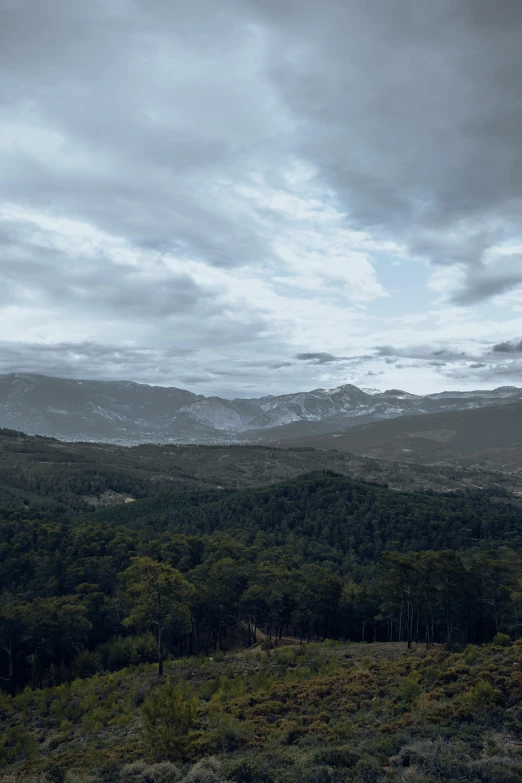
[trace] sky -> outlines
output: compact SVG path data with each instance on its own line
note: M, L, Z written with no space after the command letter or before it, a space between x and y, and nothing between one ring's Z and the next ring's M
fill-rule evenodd
M0 0L0 373L20 372L93 379L121 379L186 388L201 394L243 398L352 383L365 388L401 388L416 393L522 384L522 2L511 0L189 0Z

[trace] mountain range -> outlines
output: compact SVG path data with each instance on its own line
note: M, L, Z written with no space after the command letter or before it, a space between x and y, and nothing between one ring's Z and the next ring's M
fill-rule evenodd
M102 441L129 445L143 442L212 444L283 441L331 434L359 425L406 416L419 416L516 404L522 401L522 388L502 387L493 390L449 391L422 396L395 389L383 391L359 388L349 383L333 389L317 389L307 392L247 399L227 399L213 396L207 397L178 388L152 386L126 381L100 381L65 379L33 374L16 373L0 376L0 426L33 434L52 436L65 440Z

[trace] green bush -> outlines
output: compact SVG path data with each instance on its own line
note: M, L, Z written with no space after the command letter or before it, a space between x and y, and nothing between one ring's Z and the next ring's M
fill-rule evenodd
M171 762L162 762L154 764L150 764L142 760L127 765L123 767L120 773L120 783L176 783L180 780L181 776L179 768Z
M251 727L245 722L235 717L224 712L219 712L211 715L209 719L210 731L207 737L207 742L210 748L215 752L228 753L233 751L248 743L251 735Z
M84 679L92 676L97 673L101 672L103 668L102 658L101 653L96 651L82 650L76 656L73 662L72 669L72 674L73 678L80 678Z
M159 761L170 761L182 758L186 750L189 732L195 725L199 711L198 700L186 684L176 686L171 677L168 677L166 683L158 687L144 700L141 711L142 719L142 732L146 748L152 757Z
M329 748L316 752L315 757L315 761L325 764L326 766L338 768L352 768L356 765L360 758L360 755L354 751L352 747L345 746L337 748Z
M497 633L494 637L492 641L492 646L503 647L508 647L512 645L512 641L509 635L501 633Z
M193 766L181 783L221 783L222 779L220 774L221 764L217 759L211 757L209 758L203 759Z

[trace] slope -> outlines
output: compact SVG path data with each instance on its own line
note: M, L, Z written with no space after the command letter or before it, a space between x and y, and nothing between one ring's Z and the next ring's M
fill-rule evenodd
M255 446L187 446L145 445L129 448L108 444L68 443L53 439L25 435L9 430L0 430L0 506L19 506L61 514L82 513L92 508L138 498L155 496L166 488L177 490L206 490L216 488L258 487L290 479L311 471L331 470L356 479L376 481L399 489L448 491L466 487L497 486L522 492L522 484L509 476L473 470L458 470L454 468L428 467L374 460L339 451L305 449L285 449Z
M503 541L512 545L522 544L522 504L510 495L490 490L469 492L448 497L421 493L401 493L384 487L356 481L333 473L313 473L268 488L202 492L166 492L153 498L139 500L131 506L120 506L98 512L90 517L95 522L139 529L168 530L194 535L211 534L218 531L239 533L253 541L258 534L274 535L280 540L290 536L304 540L309 547L328 547L345 554L350 551L358 558L370 561L386 550L466 549L482 541Z
M336 433L281 440L279 445L306 446L325 449L333 448L382 460L393 460L428 465L450 465L515 473L522 473L522 403L462 411L452 411L426 415L406 416L385 421L369 423Z
M3 734L0 759L6 783L51 781L67 769L69 781L86 780L92 783L202 782L305 783L338 781L403 783L408 779L421 783L445 780L465 780L471 783L515 783L522 776L522 755L518 738L522 727L521 694L522 646L471 648L460 654L436 649L426 653L418 647L413 653L400 644L347 644L334 647L311 645L249 656L235 654L220 658L167 662L166 669L173 682L198 698L198 722L185 756L175 762L156 763L147 738L142 734L140 705L145 697L161 694L164 683L158 680L154 666L131 667L118 672L0 700Z

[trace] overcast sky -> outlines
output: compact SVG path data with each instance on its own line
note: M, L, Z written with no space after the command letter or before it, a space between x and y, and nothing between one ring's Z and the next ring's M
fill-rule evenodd
M522 6L521 0L94 0L0 0L0 372L39 372L67 377L125 379L188 388L203 395L252 396L344 384L425 392L522 384Z

